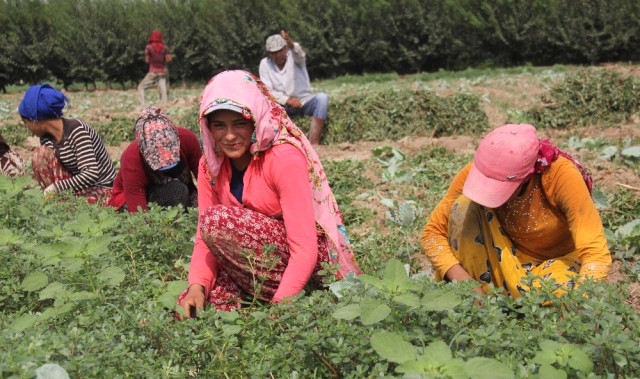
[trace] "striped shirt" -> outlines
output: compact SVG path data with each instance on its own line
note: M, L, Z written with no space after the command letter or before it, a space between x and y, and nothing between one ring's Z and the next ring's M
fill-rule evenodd
M53 148L56 156L65 168L72 176L67 179L55 182L54 186L57 192L64 191L70 189L77 191L91 187L112 187L116 173L112 162L100 137L92 127L80 120L63 118L63 134L60 142L56 143L52 136L48 134L42 136L40 141L41 145Z

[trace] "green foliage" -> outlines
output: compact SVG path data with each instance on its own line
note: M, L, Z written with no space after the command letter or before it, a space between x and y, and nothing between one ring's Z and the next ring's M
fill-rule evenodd
M434 282L426 275L411 275L409 255L420 250L410 238L424 223L389 223L389 232L370 231L350 234L364 275L333 283L328 290L301 294L290 303L272 304L255 303L250 307L227 313L209 307L195 319L177 323L174 318L176 296L186 288L187 270L198 212L154 207L141 214L116 213L62 193L55 201L44 200L28 176L13 180L0 176L0 250L4 263L0 268L0 369L3 377L34 377L36 373L60 371L79 377L185 377L191 375L206 377L340 377L413 376L531 377L548 375L637 377L640 372L640 323L637 313L625 303L626 287L587 282L561 301L549 292L527 293L520 299L505 297L498 289L486 298L484 307L475 306L469 283L451 284ZM448 180L467 160L441 149L426 148L412 156L381 147L385 153L368 161L326 161L324 167L337 195L343 193L340 206L358 204L363 191L378 191L385 198L412 193L404 190L419 183L427 198L441 196ZM606 226L622 235L631 227L621 227L639 214L631 194L612 194L608 205L621 211L616 216L605 214ZM412 172L412 183L382 183L385 161L403 155L398 169ZM404 199L397 199L398 211L403 204L429 206L433 203ZM368 222L372 216L362 212L361 222Z
M133 141L135 138L134 128L137 120L128 118L117 118L104 122L95 122L91 125L98 133L106 146L116 146L123 142Z
M256 72L263 54L266 36L285 28L308 52L308 68L312 78L325 78L348 74L391 72L402 74L464 69L468 67L505 67L525 64L548 65L557 63L588 64L604 62L638 60L640 4L633 0L472 1L370 0L365 2L353 0L270 0L262 2L210 0L113 1L109 0L16 0L0 2L0 91L22 80L28 83L57 80L65 89L77 83L91 89L99 80L109 87L116 83L124 87L138 82L147 70L142 51L151 30L160 29L174 58L170 65L171 81L176 82L205 82L215 73L224 68L243 68Z
M567 75L564 81L556 85L546 94L542 96L542 106L528 111L527 116L531 119L531 123L539 127L548 127L561 128L578 125L584 125L607 126L613 123L620 123L631 115L640 111L640 81L634 77L623 78L614 71L598 69L582 69L573 74Z
M488 118L480 107L478 98L472 95L456 94L445 97L439 97L428 91L396 90L381 90L373 92L368 91L336 97L330 104L330 125L323 139L324 143L353 142L363 140L381 140L388 139L395 140L412 135L426 135L435 136L468 133L477 133L487 128Z

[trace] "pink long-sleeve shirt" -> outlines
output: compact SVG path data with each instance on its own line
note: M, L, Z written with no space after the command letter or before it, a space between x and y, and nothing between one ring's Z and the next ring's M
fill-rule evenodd
M198 175L198 206L200 216L212 205L218 205L244 207L283 221L291 254L289 261L273 301L279 301L286 297L296 295L303 289L314 270L318 257L318 250L316 226L306 158L294 145L284 144L272 147L251 160L244 174L243 204L239 203L230 191L231 169L229 159L225 160L212 186L204 155L200 161ZM218 270L218 262L201 237L200 227L198 227L189 272L189 284L201 284L205 289L205 294L209 294L214 285Z

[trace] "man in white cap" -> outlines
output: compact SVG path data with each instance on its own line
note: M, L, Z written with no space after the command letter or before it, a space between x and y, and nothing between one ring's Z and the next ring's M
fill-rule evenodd
M303 115L312 115L308 138L310 143L316 145L320 143L321 136L328 110L328 96L324 93L315 94L311 89L310 81L306 66L306 54L298 43L293 41L283 29L279 34L270 35L266 41L267 56L261 60L259 68L259 77L271 91L279 103L283 105L290 116Z

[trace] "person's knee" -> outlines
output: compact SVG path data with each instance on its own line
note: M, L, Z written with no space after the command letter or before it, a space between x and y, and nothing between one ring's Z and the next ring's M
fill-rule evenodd
M319 93L315 95L319 106L328 107L329 102L329 98L327 94L323 93Z
M319 113L321 113L325 115L324 119L325 118L328 111L329 99L328 95L324 93L318 93L316 96L317 102L317 106Z

